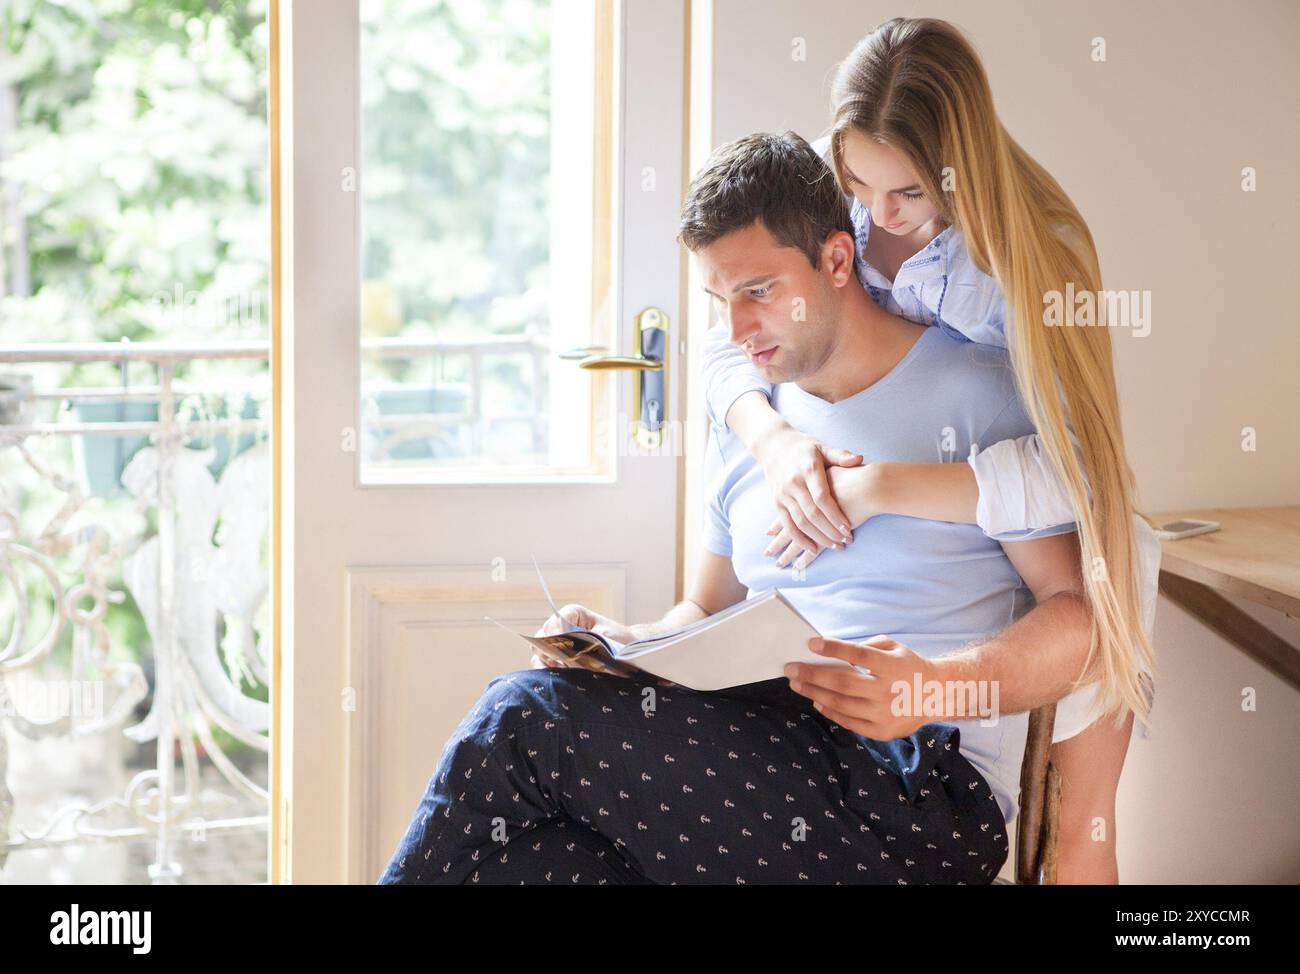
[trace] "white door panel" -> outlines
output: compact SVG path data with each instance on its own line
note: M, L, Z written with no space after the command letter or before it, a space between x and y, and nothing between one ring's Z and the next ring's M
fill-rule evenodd
M359 193L346 188L346 169L357 169L359 101L359 21L356 0L301 0L283 7L281 141L284 164L283 493L282 793L287 800L290 881L374 883L406 826L448 735L492 676L529 665L530 648L482 617L491 616L520 633L534 629L549 612L531 566L535 555L558 603L575 600L632 621L657 617L675 598L677 552L677 457L616 455L613 482L361 485L356 451L347 448L360 424ZM627 0L619 15L614 291L622 353L630 353L633 317L647 306L665 309L671 324L666 366L670 398L678 395L680 253L674 239L682 173L684 6L675 0ZM619 372L616 404L620 416L632 416L635 373Z
M478 564L456 567L349 570L349 685L356 688L358 698L380 704L360 708L349 723L347 793L350 797L347 835L352 836L350 872L359 882L378 876L408 824L441 749L463 716L467 701L474 701L492 676L521 668L521 641L498 626L483 627L484 613L517 631L528 631L550 611L545 600L526 574L519 580L493 581ZM614 616L625 606L625 566L592 564L542 565L554 599L581 603Z

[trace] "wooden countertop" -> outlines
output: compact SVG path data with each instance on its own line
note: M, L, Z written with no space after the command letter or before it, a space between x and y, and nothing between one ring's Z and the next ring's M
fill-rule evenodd
M1217 521L1222 525L1220 531L1179 540L1162 542L1162 570L1274 609L1300 621L1300 506L1280 507L1182 510L1151 515L1154 522L1161 525L1185 518Z

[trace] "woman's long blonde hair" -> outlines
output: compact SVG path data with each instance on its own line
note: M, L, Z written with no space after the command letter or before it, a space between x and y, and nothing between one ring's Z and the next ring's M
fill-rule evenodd
M1045 455L1069 492L1083 555L1083 580L1094 618L1088 663L1076 686L1099 681L1098 708L1118 720L1130 710L1147 719L1151 692L1142 668L1154 674L1154 652L1143 625L1132 514L1136 509L1133 476L1126 459L1113 368L1109 328L1103 316L1092 326L1048 326L1042 313L1049 295L1085 292L1100 297L1101 277L1094 241L1079 212L1053 177L1014 141L997 118L987 78L975 49L956 27L941 20L895 18L862 39L838 68L833 86L832 161L838 183L847 194L842 145L844 135L853 130L895 149L908 160L928 197L938 206L941 218L961 231L975 265L998 281L1009 308L1006 329L1010 358L1024 405L1041 438ZM1078 442L1078 453L1071 443L1071 428Z

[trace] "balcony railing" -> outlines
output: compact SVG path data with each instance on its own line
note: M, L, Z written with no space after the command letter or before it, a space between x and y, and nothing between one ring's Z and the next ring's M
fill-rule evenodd
M26 783L19 783L0 732L0 870L22 852L149 842L148 876L156 883L179 882L188 844L243 833L264 837L268 829L267 767L270 669L268 546L270 479L268 344L257 340L192 344L158 342L0 346L0 721L12 737ZM529 334L462 341L366 340L362 351L373 359L468 356L468 380L443 412L395 402L367 414L369 460L382 462L404 445L443 437L442 461L479 443L490 418L483 411L483 357L515 354L529 361L533 412L505 419L530 423L535 444L545 437L542 384L547 346ZM57 777L47 746L74 747L91 739L104 745L93 761L122 763L119 774L79 771L70 782L28 794L43 775ZM246 374L220 385L178 378L199 362L239 363ZM87 362L117 365L120 382L67 386L66 369ZM265 878L265 840L251 868L254 878ZM122 881L120 876L91 875L81 881Z

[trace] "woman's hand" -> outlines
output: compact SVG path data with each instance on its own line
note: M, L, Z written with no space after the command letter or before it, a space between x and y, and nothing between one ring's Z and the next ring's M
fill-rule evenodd
M774 494L779 514L778 520L789 541L797 542L801 551L820 551L828 547L841 548L852 540L852 524L837 501L827 469L857 467L863 458L844 449L830 448L783 423L756 441L754 453Z
M830 468L829 477L834 495L840 499L851 528L856 528L878 514L887 513L884 486L885 465L874 463L865 466L843 467L839 466ZM793 536L779 517L766 532L776 536L764 551L765 555L777 557L776 567L784 568L792 564L796 570L806 569L825 549L805 546Z

